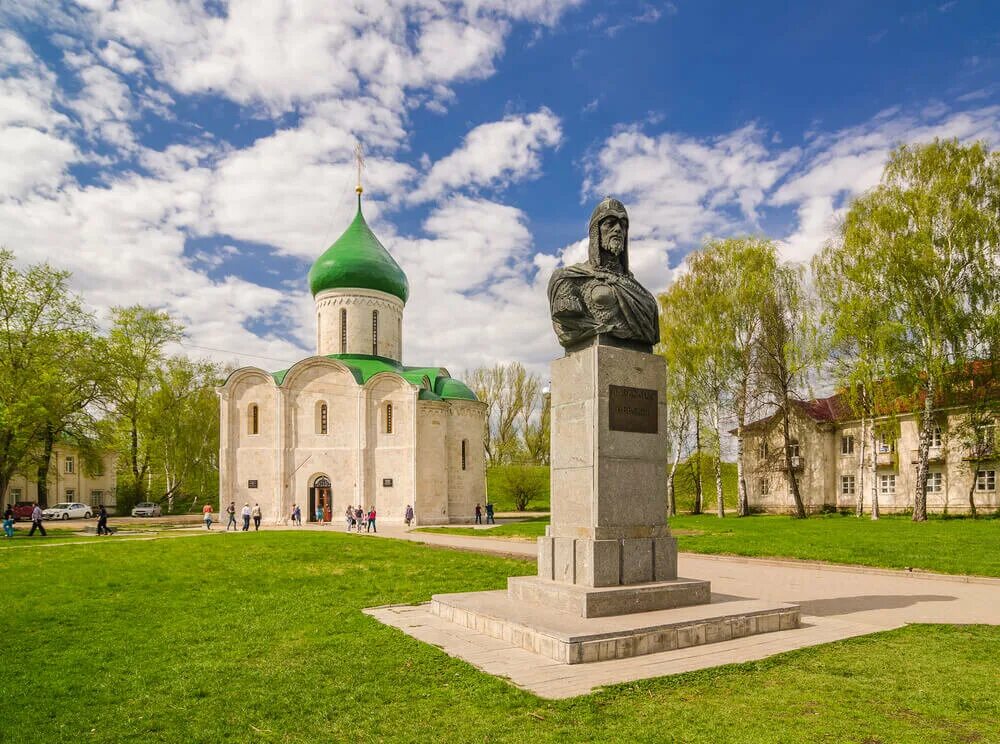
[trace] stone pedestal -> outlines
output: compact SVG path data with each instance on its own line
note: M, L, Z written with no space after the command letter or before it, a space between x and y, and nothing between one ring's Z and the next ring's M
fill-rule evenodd
M660 357L634 350L596 344L559 358L552 366L551 524L538 544L538 576L510 577L507 591L433 595L429 612L472 633L481 633L567 664L624 658L798 627L798 606L711 595L708 581L678 578L676 542L666 523L667 436L664 405L665 365Z

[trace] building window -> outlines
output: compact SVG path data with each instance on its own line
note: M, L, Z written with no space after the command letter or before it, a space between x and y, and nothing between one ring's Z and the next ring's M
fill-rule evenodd
M991 492L996 490L996 470L978 470L976 478L976 490L983 492Z
M760 442L758 449L758 453L759 459L763 460L768 457L768 444L766 438Z
M340 310L340 353L347 353L347 311L345 307Z
M259 433L259 409L258 404L254 403L249 405L248 414L248 434L255 435Z
M385 432L391 434L393 430L393 408L391 403L387 403L385 411Z
M18 489L12 488L10 491L10 500L15 503L21 500L21 489L17 488Z
M76 497L75 489L67 488L65 491L65 500L69 502L75 501L75 495Z
M841 455L852 455L854 452L854 435L843 435L841 438Z
M932 493L941 493L943 490L943 473L939 471L928 473L927 488L927 492Z
M841 478L841 494L847 496L851 496L855 495L855 475L843 475Z
M324 402L320 402L317 407L317 413L316 430L317 434L324 435L328 434L328 405Z
M64 465L65 473L71 474L74 473L75 465L73 456L66 456Z
M769 494L769 480L766 478L759 478L758 488L760 495L765 496Z
M930 443L930 448L940 448L942 445L942 429L939 425L935 425L932 431Z
M102 503L103 499L103 491L99 490L92 490L90 493L90 506L98 506Z
M884 474L879 476L880 481L880 493L883 495L890 495L895 494L895 490L896 478L895 474Z
M800 458L800 447L798 442L790 442L788 446L789 448L789 453L790 457L795 458Z
M467 440L462 440L461 445L461 468L463 471L467 469Z
M322 313L317 311L317 330L316 347L318 353L321 345L322 331Z
M372 353L374 356L378 356L378 310L372 310Z
M883 454L895 452L896 445L895 438L887 434L881 434L878 439L878 453Z

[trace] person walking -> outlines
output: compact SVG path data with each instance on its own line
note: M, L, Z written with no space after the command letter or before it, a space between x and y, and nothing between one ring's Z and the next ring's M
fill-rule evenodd
M414 517L414 512L412 506L408 504L405 509L404 518L406 526L409 527L413 521Z
M255 532L260 530L259 529L262 517L262 512L260 507L258 503L255 503L251 513L253 519Z
M366 528L366 532L372 532L377 533L376 524L376 518L377 514L374 506L373 505L368 513L368 519Z
M364 519L364 513L362 508L359 504L355 510L355 518L357 530L356 532L360 534L362 530Z
M110 536L111 532L108 527L107 523L108 515L105 507L102 503L98 508L98 515L97 532L98 536L103 535Z
M43 515L40 506L36 503L34 503L31 515L32 525L31 529L29 532L29 537L34 535L36 529L39 530L42 536L46 536L46 531L43 524Z
M293 523L300 527L302 526L301 513L301 508L297 505L293 505Z
M317 504L315 508L315 521L321 525L323 521L323 508L321 504Z
M492 502L488 502L485 507L486 515L486 524L495 524L494 513L494 506Z
M243 522L242 531L247 531L249 530L251 511L249 504L245 503L241 511L242 520Z
M233 531L237 531L236 511L235 502L231 502L226 511L228 515L228 521L226 531L229 531L230 527L232 527Z
M475 524L482 524L482 508L480 504L476 503L474 512L475 514Z
M5 538L11 539L14 535L14 512L11 505L8 504L3 516L3 526Z
M346 529L349 533L354 524L354 518L352 506L348 505L345 512L345 517Z
M203 508L203 516L206 527L210 531L212 522L212 508L210 504L206 503Z

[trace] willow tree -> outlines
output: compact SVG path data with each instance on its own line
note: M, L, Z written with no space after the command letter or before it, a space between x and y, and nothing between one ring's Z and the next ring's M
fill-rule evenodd
M909 379L914 399L920 403L920 430L913 521L926 521L926 492L930 444L935 424L935 406L945 397L949 373L996 344L996 339L984 338L984 331L995 326L1000 293L1000 155L980 143L964 146L956 140L938 140L926 145L901 146L891 153L880 184L851 204L840 235L845 250L855 254L867 251L871 262L883 268L878 272L862 272L850 280L860 282L859 293L880 298L880 312L899 335L892 341L901 352L894 357L896 379Z

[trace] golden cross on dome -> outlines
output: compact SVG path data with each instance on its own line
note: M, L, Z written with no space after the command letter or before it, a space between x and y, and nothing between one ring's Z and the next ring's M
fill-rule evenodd
M362 145L360 141L358 141L355 146L354 150L357 167L357 181L356 192L360 195L363 191L361 179L362 170L364 163L364 158Z

